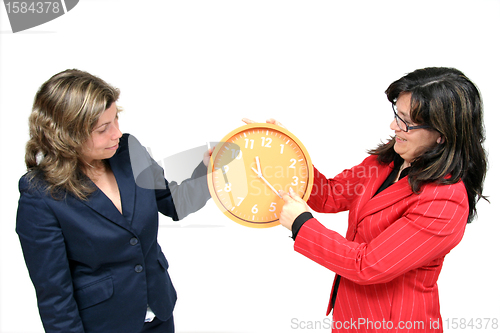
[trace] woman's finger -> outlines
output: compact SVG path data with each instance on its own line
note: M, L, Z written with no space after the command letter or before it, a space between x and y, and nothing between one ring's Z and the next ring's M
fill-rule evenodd
M244 118L241 120L247 124L252 124L256 122L252 120L247 118Z

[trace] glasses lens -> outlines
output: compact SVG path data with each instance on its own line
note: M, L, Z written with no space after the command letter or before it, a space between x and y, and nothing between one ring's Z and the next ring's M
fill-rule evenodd
M405 132L408 132L408 128L406 123L399 117L397 110L397 106L394 104L393 103L393 108L394 114L396 121L397 124L400 129Z

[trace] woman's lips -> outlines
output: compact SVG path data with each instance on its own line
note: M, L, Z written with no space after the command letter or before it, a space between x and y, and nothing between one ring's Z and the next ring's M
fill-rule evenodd
M406 142L407 140L396 135L396 141L399 142Z

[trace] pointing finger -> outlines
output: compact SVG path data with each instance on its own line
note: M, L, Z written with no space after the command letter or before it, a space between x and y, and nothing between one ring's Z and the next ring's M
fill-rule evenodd
M291 186L289 189L289 193L288 193L291 198L297 201L302 201L302 199L292 188Z
M293 201L294 201L293 199L288 192L284 192L283 190L280 190L279 193L280 194L282 198L285 202L286 203Z

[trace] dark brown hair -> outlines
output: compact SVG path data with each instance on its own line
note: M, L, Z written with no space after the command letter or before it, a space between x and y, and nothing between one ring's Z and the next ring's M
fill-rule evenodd
M483 144L485 137L484 132L482 103L480 93L476 86L459 70L452 68L433 68L419 69L406 75L392 83L385 92L390 102L394 104L401 93L411 93L411 106L410 115L413 122L420 125L427 125L441 134L442 142L425 151L411 163L408 180L413 192L418 193L422 185L432 182L437 182L443 184L453 184L462 180L467 190L469 205L469 224L476 215L476 203L480 198L484 198L482 194L484 181L487 168L487 159ZM382 144L368 152L378 156L378 161L385 164L392 162L397 154L394 150L395 137L387 144Z

